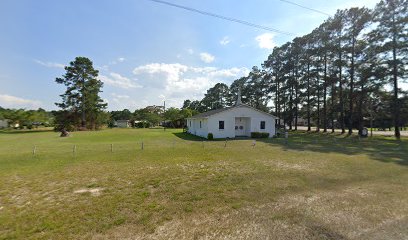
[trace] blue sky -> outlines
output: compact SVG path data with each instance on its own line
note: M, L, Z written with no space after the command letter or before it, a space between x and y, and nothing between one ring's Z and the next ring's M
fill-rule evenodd
M261 64L272 51L273 46L280 45L294 38L308 33L324 21L327 16L292 5L279 0L254 0L250 1L218 0L167 0L170 2L266 26L295 34L291 36L270 32L160 4L145 0L94 0L84 1L76 0L64 1L42 0L1 0L0 5L0 106L10 108L20 108L33 109L40 107L50 110L56 108L54 103L60 101L59 95L64 92L64 87L55 83L55 79L65 73L63 67L77 56L89 57L99 71L100 78L104 83L102 98L108 102L110 110L127 108L133 110L149 105L161 105L165 99L167 106L181 107L184 99L201 99L208 88L219 82L230 84L233 80L246 75L253 66ZM308 0L292 0L294 2L332 14L337 10L357 6L375 7L376 0Z

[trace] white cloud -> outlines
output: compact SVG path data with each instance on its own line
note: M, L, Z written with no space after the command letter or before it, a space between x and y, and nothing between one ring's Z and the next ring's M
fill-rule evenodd
M109 65L116 65L116 64L124 62L126 59L123 57L118 57L117 59L110 62L109 61Z
M184 99L198 99L202 98L207 89L219 82L229 83L238 78L247 75L249 70L245 68L240 68L220 69L213 67L196 67L188 66L177 63L172 64L158 63L153 63L136 67L133 72L144 87L144 93L145 93L151 96L158 96L155 101L160 102L165 98L166 102L170 106L180 107ZM154 102L150 102L150 104L158 104Z
M214 61L215 59L216 58L212 55L208 53L204 52L200 53L200 58L203 62L208 63L210 63Z
M270 33L265 33L260 35L259 35L254 39L258 42L258 46L263 49L273 49L276 45L276 44L273 39L274 38L274 34Z
M18 97L5 94L0 94L0 106L7 108L25 108L34 109L39 108L42 103L40 102L42 101L26 99Z
M144 107L139 103L141 102L134 99L134 98L128 95L113 93L109 94L111 95L110 102L109 100L105 100L105 102L109 102L108 108L111 110L117 110L128 109L132 111L138 108Z
M244 76L249 74L249 70L246 68L239 68L233 67L235 68L225 69L221 69L213 71L209 73L209 76L216 77L235 77Z
M179 81L181 75L188 70L188 67L184 65L178 63L172 64L156 63L149 64L137 67L132 71L136 75L142 75L142 81L145 81L146 85L158 88L162 87L163 80L170 82ZM147 74L155 77L151 78L142 74Z
M110 94L115 98L113 99L128 99L131 97L127 95L122 95L114 93Z
M134 88L141 88L142 86L133 81L128 78L124 77L117 73L112 72L111 74L110 72L110 77L108 77L104 75L100 75L99 78L101 81L108 85L109 85L125 89Z
M188 48L190 49L187 49L187 51L190 55L194 54L194 50L192 48Z
M224 36L226 37L223 37L223 39L221 39L219 43L222 45L226 45L231 42L230 41L230 40L228 36Z
M38 60L34 60L37 64L50 68L60 68L64 69L65 65L63 64L51 62L45 62Z

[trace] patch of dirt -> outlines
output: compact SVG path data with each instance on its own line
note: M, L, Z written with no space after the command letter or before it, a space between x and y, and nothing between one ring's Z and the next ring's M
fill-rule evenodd
M274 159L269 159L271 160L266 159L262 161L263 164L267 166L284 170L290 170L307 171L311 171L315 170L313 165L309 163L300 162L294 163L292 163L281 161Z
M309 165L305 164L293 164L282 162L276 162L275 164L278 168L285 169L302 170L313 170Z
M156 240L167 239L281 239L395 239L408 239L408 217L407 213L408 203L404 202L389 202L390 206L383 206L384 199L382 194L378 194L378 186L374 184L356 186L345 186L344 188L291 194L282 197L273 202L251 206L244 207L237 210L227 209L221 209L212 213L186 215L166 222L156 228L153 233L148 233L141 229L137 225L127 224L116 227L103 234L93 236L94 239L152 239Z
M93 196L99 196L104 189L105 188L91 188L87 189L80 189L73 192L79 194L89 193Z

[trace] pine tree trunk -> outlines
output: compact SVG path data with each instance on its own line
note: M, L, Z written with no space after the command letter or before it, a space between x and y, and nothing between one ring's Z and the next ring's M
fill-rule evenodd
M332 132L333 133L335 132L334 119L335 121L334 116L334 112L335 114L334 108L334 104L335 88L335 83L332 78L331 87L331 114L330 112L331 116Z
M340 119L341 133L344 134L345 132L344 115L344 108L343 95L342 78L342 54L340 49L339 54L339 63L340 61L339 70L339 93L340 111Z
M321 90L319 84L320 83L319 76L317 76L317 117L316 132L320 132L320 119L321 121L320 116L320 94L321 96L320 92Z
M353 131L352 129L353 127L353 110L354 98L353 94L354 88L354 72L355 44L355 38L353 35L352 44L352 53L351 60L350 79L350 83L349 102L349 117L348 121L349 123L348 130L348 134L351 135Z
M327 109L326 104L327 86L327 54L325 51L324 60L324 72L323 93L323 128L324 128L323 132L327 132Z
M298 96L299 98L298 93L298 76L297 69L296 67L295 80L295 131L297 131L298 121L298 101L299 103Z
M81 120L81 125L83 131L86 127L86 121L85 106L85 97L83 92L82 95L82 101L81 106L82 104L81 109L82 107Z
M279 119L279 126L281 122L281 116L280 112L281 114L280 103L280 87L279 83L278 76L276 77L277 83L277 115Z
M363 104L365 97L365 85L363 81L361 88L361 91L359 103L358 112L358 134L361 136L363 128L364 128L363 119Z
M290 91L289 108L289 129L292 130L293 114L293 81L290 85Z
M398 89L397 68L397 55L396 51L397 45L396 39L397 37L397 33L395 27L395 14L394 12L392 20L393 24L393 38L392 43L393 49L393 75L394 95L394 130L394 134L397 139L400 139L399 118L400 118L400 107L398 95Z
M310 64L308 61L307 68L307 116L308 126L308 130L306 131L311 131L311 127L310 118L311 118L310 113Z

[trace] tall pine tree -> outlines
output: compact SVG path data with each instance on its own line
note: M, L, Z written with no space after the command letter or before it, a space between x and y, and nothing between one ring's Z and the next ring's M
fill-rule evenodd
M76 57L74 61L70 62L69 66L65 66L66 73L60 78L56 78L56 83L63 84L67 87L65 92L60 95L62 98L62 102L55 104L70 116L65 118L71 119L68 122L64 121L65 123L70 125L77 129L94 129L98 128L100 124L99 121L103 113L103 111L107 106L99 96L103 83L98 78L98 70L94 70L92 61L85 57Z

